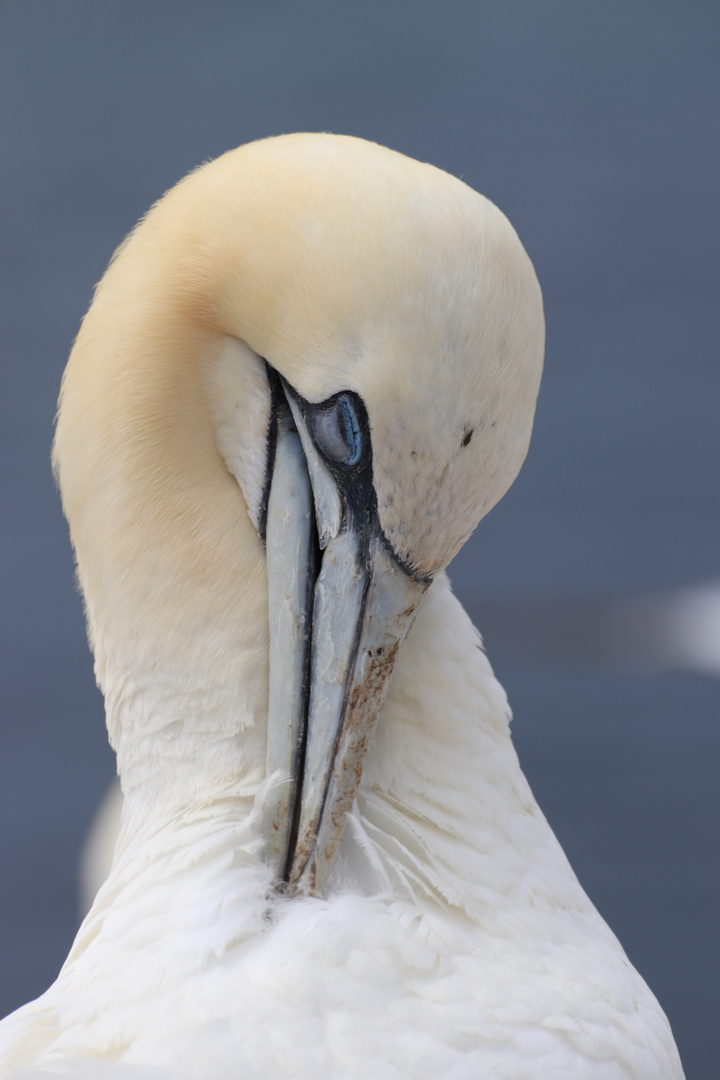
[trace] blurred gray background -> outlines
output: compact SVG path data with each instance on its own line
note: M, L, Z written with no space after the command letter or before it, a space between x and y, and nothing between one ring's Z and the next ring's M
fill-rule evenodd
M515 742L532 786L582 882L670 1016L689 1078L720 1076L719 971L720 669L651 647L658 603L684 586L710 587L720 579L720 499L718 193L720 142L720 4L705 2L548 0L234 2L167 0L1 0L0 5L0 305L0 1014L41 993L56 975L77 928L76 864L88 822L114 772L73 577L71 554L48 462L55 402L67 351L109 255L149 204L193 166L243 141L292 130L327 130L364 136L454 172L495 201L514 223L533 260L544 291L548 330L546 371L530 455L519 480L450 568L456 589L473 614L513 705ZM627 598L650 597L649 617L627 620ZM720 638L720 615L701 632Z

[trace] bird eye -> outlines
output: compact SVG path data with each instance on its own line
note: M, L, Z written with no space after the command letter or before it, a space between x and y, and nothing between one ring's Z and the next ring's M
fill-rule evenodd
M350 394L341 394L326 406L318 409L313 418L313 432L317 446L330 461L347 466L353 466L359 462L363 451L363 436L356 408Z

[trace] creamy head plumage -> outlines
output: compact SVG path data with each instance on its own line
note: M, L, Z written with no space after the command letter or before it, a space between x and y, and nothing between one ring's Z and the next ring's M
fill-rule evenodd
M506 218L458 179L363 140L326 135L293 135L242 146L190 175L160 201L119 249L82 325L64 377L54 454L86 603L99 683L106 693L109 728L124 784L140 801L214 797L238 784L256 785L267 770L284 777L268 812L268 849L290 890L322 891L397 652L426 585L449 561L514 479L527 451L541 370L544 339L541 294L530 262Z

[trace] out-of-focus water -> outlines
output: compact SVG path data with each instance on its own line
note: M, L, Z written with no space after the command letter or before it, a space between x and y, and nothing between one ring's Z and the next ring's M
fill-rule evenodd
M673 588L719 577L720 485L718 242L720 7L703 2L458 2L443 5L413 0L361 4L228 2L5 0L0 10L0 344L0 1013L41 992L55 976L76 929L75 865L84 829L113 771L73 581L71 555L48 460L56 395L70 342L111 251L154 199L198 162L249 139L290 130L330 130L362 135L446 168L489 196L510 216L535 263L545 296L548 331L547 365L530 456L519 481L456 560L450 573L483 628L483 596L491 595L486 640L514 704L517 747L535 790L583 882L668 1010L690 1078L720 1073L720 1037L712 1010L718 1001L718 883L720 681L695 675L619 672L559 630L549 650L541 626L536 652L525 624L543 596L546 610L583 610L583 597ZM524 646L513 652L513 617Z

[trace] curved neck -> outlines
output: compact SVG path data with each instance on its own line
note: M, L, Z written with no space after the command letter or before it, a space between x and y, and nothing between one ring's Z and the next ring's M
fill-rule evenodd
M106 700L108 729L125 792L143 789L143 799L196 800L258 780L264 773L264 734L267 705L267 600L265 554L240 489L220 454L213 421L210 385L225 346L222 337L200 330L170 306L162 334L150 333L141 316L127 327L120 318L118 329L98 351L96 323L108 321L99 296L79 335L65 378L56 441L56 458L84 597L97 680Z

